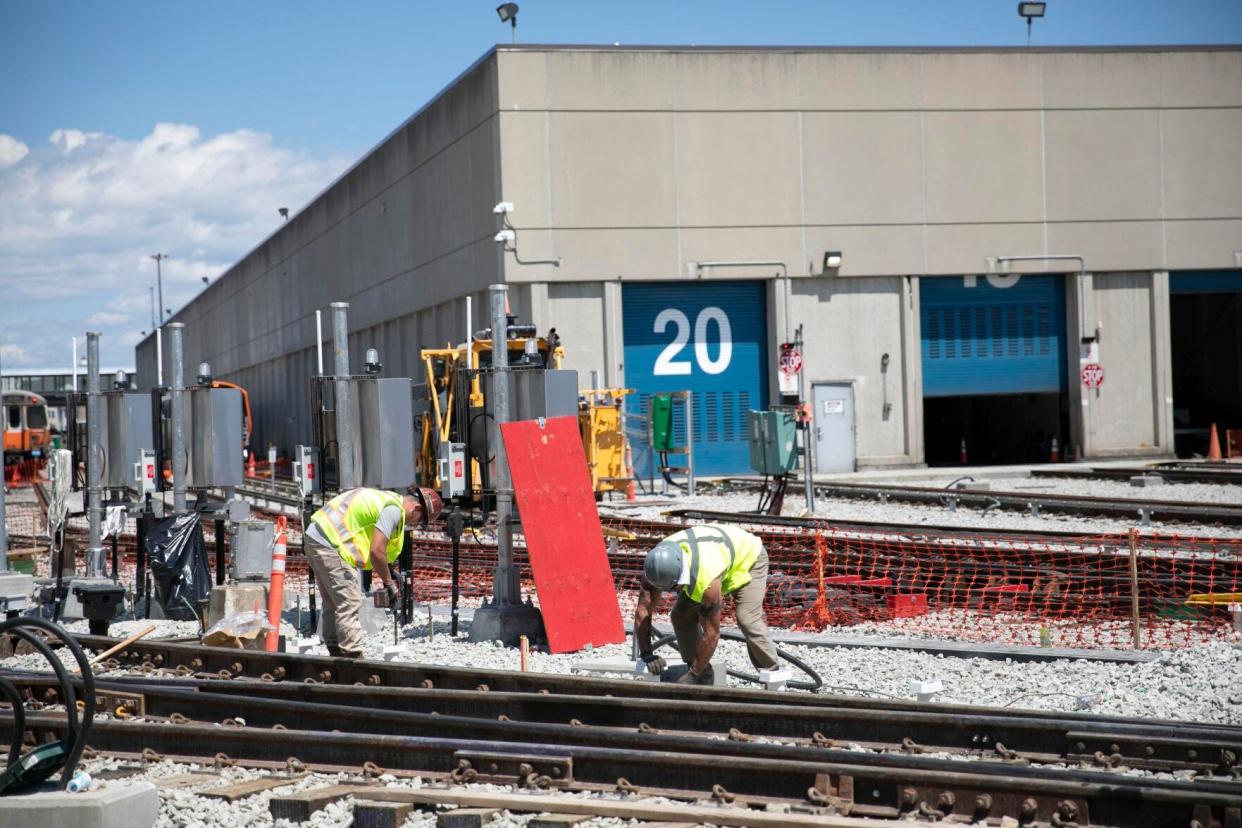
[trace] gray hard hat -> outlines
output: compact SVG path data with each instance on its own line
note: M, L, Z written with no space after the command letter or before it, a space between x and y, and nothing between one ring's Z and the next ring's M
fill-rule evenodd
M664 539L648 552L644 564L644 577L647 582L660 589L667 590L676 586L681 573L683 561L683 554L680 545Z

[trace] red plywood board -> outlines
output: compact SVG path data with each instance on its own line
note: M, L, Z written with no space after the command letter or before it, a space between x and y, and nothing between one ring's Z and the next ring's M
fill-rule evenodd
M575 652L587 646L625 642L625 635L615 585L610 568L577 418L566 416L504 424L501 431L551 653Z

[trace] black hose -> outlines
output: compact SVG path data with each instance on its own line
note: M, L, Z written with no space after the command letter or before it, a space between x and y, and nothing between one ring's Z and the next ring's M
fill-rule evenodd
M15 685L0 675L0 689L8 699L13 709L14 727L14 738L11 744L7 760L7 766L12 767L19 759L21 751L22 739L25 729L25 712L22 698Z
M96 691L93 673L89 661L80 645L63 627L34 616L20 616L0 622L0 636L10 631L29 642L45 657L56 674L61 688L61 699L65 702L69 736L65 739L68 746L65 762L61 772L59 787L65 791L86 746L93 721L96 704ZM84 707L79 721L73 684L64 666L45 641L22 627L36 627L57 636L71 652L81 673ZM20 726L13 737L19 746L24 731ZM15 709L15 725L18 716Z
M818 673L801 659L778 646L776 655L792 664L808 676L812 681L792 680L785 683L788 688L817 692L823 685L822 679ZM676 634L663 634L653 624L652 628L660 637L652 644L652 650L676 642ZM754 683L761 683L759 675L732 670L728 670L727 674L737 679ZM722 630L719 634L721 638L745 643L746 639L743 635Z

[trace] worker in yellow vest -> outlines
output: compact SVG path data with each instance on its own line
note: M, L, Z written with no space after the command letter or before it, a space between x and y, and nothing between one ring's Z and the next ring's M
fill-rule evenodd
M667 537L649 551L644 562L642 585L634 615L634 629L642 659L652 674L660 675L667 665L652 649L652 612L663 591L679 591L670 615L681 656L690 669L677 683L712 684L714 677L710 663L720 637L720 621L724 596L732 595L737 624L746 640L750 659L757 668L772 670L778 666L777 649L770 636L762 611L770 561L760 538L735 526L709 524L691 527Z
M424 527L438 516L442 507L441 498L433 489L415 488L403 496L394 492L368 488L356 488L339 494L314 513L305 532L305 552L321 598L323 639L331 656L357 658L363 655L363 632L359 618L363 596L354 571L355 567L373 571L388 594L395 613L400 607L400 591L390 568L402 551L406 525Z

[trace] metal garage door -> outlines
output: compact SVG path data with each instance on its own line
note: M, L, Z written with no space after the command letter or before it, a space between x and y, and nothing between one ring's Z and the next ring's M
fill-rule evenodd
M623 289L624 368L627 386L636 389L636 399L631 409L645 416L650 394L686 390L692 391L695 470L699 476L748 473L747 411L767 407L765 293L762 282L675 283L626 284ZM650 466L645 447L635 440L635 472L645 477ZM680 410L675 417L677 443L685 444Z
M1045 275L924 278L920 280L922 369L924 397L1028 393L1058 393L1066 388L1065 297L1062 277Z

